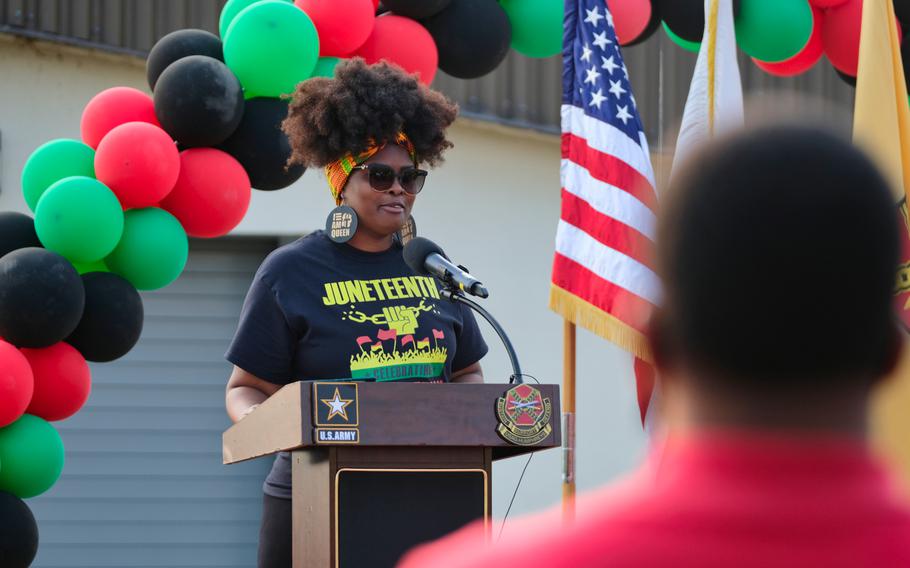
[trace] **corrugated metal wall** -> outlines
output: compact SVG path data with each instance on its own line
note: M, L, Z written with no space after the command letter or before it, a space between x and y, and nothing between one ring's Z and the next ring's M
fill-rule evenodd
M676 46L660 29L645 44L625 49L624 54L637 101L652 148L659 147L658 140L678 127L684 108L697 56ZM785 103L779 98L766 96L772 93L778 95L784 92L799 93L801 101L790 101L791 111L796 104L801 114L809 113L828 120L852 109L854 89L839 79L830 64L824 59L809 72L794 78L781 78L772 76L756 67L746 55L740 52L739 59L743 88L747 97L747 115L750 108L763 112L762 99L776 105ZM676 140L663 141L673 147Z
M0 0L0 32L61 41L125 53L143 57L158 38L173 30L192 27L216 31L218 18L224 0ZM531 59L513 52L495 72L481 79L466 81L439 74L434 85L458 102L466 116L554 133L559 131L559 106L561 95L561 62L559 57L542 60ZM676 46L659 30L652 38L642 45L626 49L625 56L642 117L653 149L659 147L664 135L681 117L696 56ZM830 65L823 61L812 71L796 79L779 79L764 73L742 56L741 65L745 90L757 93L780 90L794 91L819 97L812 110L823 115L837 113L852 105L852 89L837 78Z
M217 32L218 15L226 0L0 0L0 30L21 35L54 39L121 52L143 57L159 38L174 30L185 28L199 28Z
M29 501L38 522L41 540L35 568L254 567L262 495L260 486L271 463L270 458L227 467L221 464L221 433L231 424L224 410L224 388L232 366L222 358L236 326L242 302L254 273L265 255L277 245L276 239L228 239L192 241L187 269L173 285L159 291L142 293L146 315L141 341L126 357L109 364L92 364L93 390L85 407L71 419L56 423L67 451L63 476L49 492Z

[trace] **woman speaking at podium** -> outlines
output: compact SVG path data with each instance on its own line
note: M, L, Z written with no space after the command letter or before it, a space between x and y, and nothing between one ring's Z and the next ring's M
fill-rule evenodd
M482 382L480 360L488 350L472 314L464 306L442 299L435 279L415 275L403 260L402 243L414 229L410 212L428 174L419 166L438 164L450 144L444 130L455 120L457 106L397 68L384 63L368 67L360 58L339 63L334 79L315 78L299 83L283 125L294 150L290 161L310 167L323 167L336 207L329 214L326 231L317 231L272 252L259 268L245 300L238 327L226 357L235 366L227 384L226 407L231 420L238 421L285 384L301 380L353 379L383 381ZM259 567L277 568L291 565L291 468L288 454L278 455L264 486L264 502L259 544Z

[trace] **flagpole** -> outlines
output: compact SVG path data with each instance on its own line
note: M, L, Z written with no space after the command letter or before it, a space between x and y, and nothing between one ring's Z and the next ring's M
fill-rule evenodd
M563 524L569 524L574 520L575 514L575 406L576 398L575 394L576 366L576 325L565 318L564 323L564 371L562 395L564 448L563 489Z

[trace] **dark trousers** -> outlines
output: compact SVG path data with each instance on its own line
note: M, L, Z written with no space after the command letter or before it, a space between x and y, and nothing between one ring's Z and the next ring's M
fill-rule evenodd
M291 500L264 495L261 525L259 537L258 560L258 568L290 568L292 561L292 517Z

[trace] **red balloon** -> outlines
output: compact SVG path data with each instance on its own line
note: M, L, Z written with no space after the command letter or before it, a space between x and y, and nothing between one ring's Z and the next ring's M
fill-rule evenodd
M128 87L114 87L101 92L91 99L84 109L81 120L81 134L83 142L96 150L100 142L109 131L122 124L129 122L144 122L155 125L160 126L155 113L153 100L150 96L136 89Z
M33 372L26 357L14 346L4 340L0 340L0 428L7 426L20 418L25 412L33 396L34 386Z
M68 418L80 410L88 398L91 387L90 369L84 358L77 349L64 342L59 342L49 347L37 349L24 348L20 349L34 372L34 394L27 410L29 414L38 416L48 421L58 421Z
M154 206L172 190L179 174L180 164L179 153L174 142L166 132L157 126L141 122L132 122L115 127L98 145L94 163L97 179L109 187L116 195L125 209Z
M819 8L812 6L814 25L812 33L805 47L798 53L789 59L774 63L764 62L753 58L754 63L763 70L773 75L780 76L793 76L806 72L820 60L824 51L824 44L822 40L822 31L824 12Z
M161 207L175 216L182 224L188 235L195 237L210 238L223 236L240 223L248 209L251 198L251 182L242 165L228 153L212 148L194 148L183 151L180 155L180 174L174 189L161 203Z
M383 60L396 64L409 73L418 73L420 81L428 85L432 82L438 67L438 52L435 42L429 32L417 22L408 18L388 13L375 18L373 31L367 40L354 54L365 59L370 64Z
M810 4L815 7L824 9L828 8L832 8L843 4L848 0L809 0Z
M653 9L651 0L610 0L609 5L614 21L615 29L620 45L625 45L637 39L646 29L650 21Z
M823 29L823 41L826 54L834 67L842 72L853 76L857 75L859 45L861 25L863 0L848 0L842 4L829 10L824 18Z
M318 32L320 47L320 56L345 56L360 47L366 41L373 29L376 8L371 0L295 0L295 5L302 10L311 18Z
M860 36L861 31L863 0L846 0L844 3L828 10L825 16L823 26L823 40L825 53L835 68L843 73L856 77L858 68ZM902 32L899 22L897 26L899 38L902 38Z

